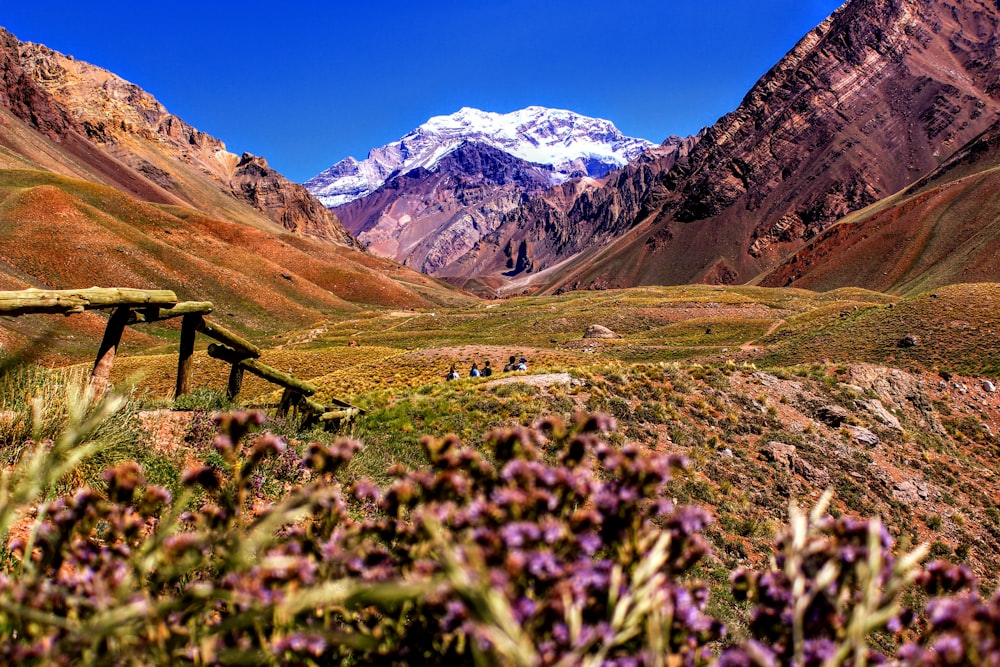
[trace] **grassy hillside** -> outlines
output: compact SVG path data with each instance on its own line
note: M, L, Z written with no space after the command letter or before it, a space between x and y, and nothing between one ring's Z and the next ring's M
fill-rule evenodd
M705 286L657 287L515 299L433 311L369 312L270 338L261 360L319 385L319 399L343 398L369 410L349 431L364 444L349 472L389 482L386 471L394 461L416 468L427 464L419 442L426 435L455 434L475 447L486 447L485 434L496 428L531 424L547 414L569 419L577 412L602 412L618 420L612 443L635 442L652 451L683 454L692 465L671 488L676 499L705 506L716 520L709 532L721 564L764 563L790 499L813 500L827 487L835 489L834 512L852 516L881 515L899 540L930 543L936 555L968 563L982 576L998 576L1000 519L993 508L1000 488L993 458L1000 449L1000 398L981 378L1000 379L1000 366L989 342L1000 328L1000 286L958 285L920 296L900 298L852 288L818 294L803 290ZM171 354L125 357L114 368L118 383L132 375L151 397L169 395L176 361ZM469 364L489 359L498 370L510 354L529 358L530 372L467 378ZM195 385L222 391L228 367L199 354L196 358ZM271 385L247 375L241 405L274 404L278 394ZM621 338L603 340L582 338L589 324L611 327ZM442 376L453 362L464 374L461 380L446 383ZM917 336L913 347L898 347L906 335Z
M910 297L896 297L853 288L817 294L806 290L705 286L651 287L489 301L456 308L367 311L260 339L265 347L263 361L320 384L322 393L350 398L379 388L394 391L413 389L442 378L452 363L466 374L472 362L490 361L499 369L511 355L528 357L532 370L563 371L611 362L633 363L685 361L708 363L752 363L764 368L824 362L842 363L869 362L920 372L946 372L1000 379L1000 355L993 342L1000 325L1000 286L990 283L953 286ZM173 386L174 358L170 354L124 358L115 370L119 382L135 372L144 374L140 386L154 395L168 395ZM227 366L198 355L195 380L217 388L225 384ZM591 324L601 324L621 336L615 339L584 339L584 333ZM264 399L271 389L266 383L248 378L245 395ZM908 336L916 337L912 347L900 342Z
M320 385L319 399L342 398L367 410L343 433L302 432L297 417L273 418L264 426L282 435L288 449L257 472L253 482L255 508L285 497L300 483L319 480L296 462L312 441L329 442L348 434L362 445L336 479L349 486L364 477L402 494L399 465L426 472L432 464L424 438L454 435L492 462L499 459L495 430L535 425L550 417L580 425L575 415L598 412L612 417L617 427L602 436L616 452L631 442L642 453L681 455L688 463L665 488L669 500L702 508L712 520L703 533L713 552L692 573L712 589L707 611L727 624L735 643L750 635L746 604L732 595L729 575L735 567L765 568L792 500L808 506L833 489L832 517L880 517L900 550L924 542L933 557L963 564L986 582L1000 577L1000 479L995 462L1000 443L1000 393L984 378L1000 376L988 344L999 325L1000 287L980 284L956 286L913 297L893 297L854 288L816 294L805 290L695 286L578 293L429 309L364 311L258 339L265 345L262 361ZM225 471L224 454L213 443L212 412L221 407L228 367L198 352L193 383L200 391L170 407L176 359L173 354L126 354L116 362L114 380L120 389L136 382L127 410L100 437L109 444L98 460L78 469L72 481L100 484L100 466L138 459L148 479L187 499L183 471L199 465ZM498 369L511 354L529 358L530 371L448 381L442 375L452 363L466 374L469 364L490 359ZM13 378L16 388L0 409L8 412L8 444L27 435L30 409L23 379ZM272 386L248 375L235 408L272 403L278 398ZM537 445L548 462L563 456L550 420ZM610 339L583 338L590 324L603 324L621 337ZM46 414L46 434L66 420L59 405ZM878 637L879 647L891 651L893 639Z
M453 433L476 445L494 427L529 424L549 413L568 418L575 412L605 412L619 420L616 442L635 441L653 450L684 453L695 465L676 494L707 505L718 518L714 534L722 550L736 558L761 559L790 497L815 497L829 484L837 490L836 510L854 515L881 513L902 536L939 543L941 554L960 554L984 573L996 573L991 535L1000 525L988 508L1000 494L992 460L1000 443L1000 399L981 378L1000 379L1000 359L991 342L1000 328L1000 286L974 283L901 299L854 288L818 294L804 290L706 286L656 287L523 298L451 308L362 312L264 338L262 361L320 386L319 399L342 398L369 410L352 431L367 445L357 456L358 471L381 478L392 461L421 465L420 437ZM175 355L127 354L116 362L113 379L121 387L133 381L144 401L164 406L174 385ZM200 353L195 356L193 386L222 392L229 367ZM247 374L239 405L273 405L279 396L274 386ZM529 358L528 373L504 374L499 370L510 354ZM466 378L470 363L490 360L498 372L491 378ZM621 337L613 339L583 338L590 324L603 324ZM463 372L461 381L444 382L444 374L453 363ZM830 405L845 411L838 419L825 417Z

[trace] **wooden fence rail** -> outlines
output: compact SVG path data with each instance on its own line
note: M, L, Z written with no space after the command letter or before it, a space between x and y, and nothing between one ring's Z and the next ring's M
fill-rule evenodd
M307 398L319 391L316 386L258 361L261 349L241 336L206 317L214 309L211 302L179 301L175 293L169 290L149 290L93 287L75 290L42 290L0 291L0 315L17 316L28 314L57 314L70 315L94 309L108 309L112 310L99 347L91 376L89 392L93 396L100 396L106 392L114 359L126 326L182 317L175 397L190 393L192 366L196 334L201 333L223 345L209 344L208 355L232 365L226 394L233 399L240 391L244 371L249 371L285 389L281 410L287 410L291 406L299 407L313 420L319 420L327 424L348 421L365 412L343 401L333 399L330 407Z
M127 288L102 288L94 287L80 290L46 290L32 289L0 292L0 315L17 315L35 313L70 314L79 313L89 309L153 306L172 306L178 303L178 298L174 292L167 290L143 290Z

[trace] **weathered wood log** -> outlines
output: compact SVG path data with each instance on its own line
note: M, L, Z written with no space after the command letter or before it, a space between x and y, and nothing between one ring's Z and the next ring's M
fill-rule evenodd
M208 348L208 356L236 365L240 365L248 371L273 383L306 396L310 396L318 392L318 387L310 383L300 380L289 374L276 369L252 358L248 358L239 351L216 344L210 344Z
M54 313L71 314L90 309L149 306L169 306L177 303L178 299L175 293L169 290L144 290L128 288L93 288L70 290L47 290L31 289L16 291L0 291L0 315L17 315L33 313Z
M304 411L318 415L328 411L328 407L321 403L310 398L302 396L301 406Z
M261 352L260 348L233 332L218 324L203 317L199 325L198 330L207 336L241 353L243 358L248 357L256 358L260 356Z
M89 385L89 396L97 398L105 394L109 380L111 370L120 340L129 319L130 310L126 305L115 309L109 318L95 362Z
M330 403L336 406L347 408L353 408L357 409L356 406L351 405L351 404L336 398L328 399ZM363 414L364 412L362 409L361 413Z
M145 308L134 312L129 324L155 322L187 315L205 315L213 312L214 304L210 302L187 301L178 303L174 306L162 308Z
M357 408L346 408L339 410L325 412L318 417L319 421L324 422L328 422L338 420L352 419L360 414L360 410Z
M181 327L181 334L178 357L178 365L175 398L190 393L190 382L193 356L197 325L201 318L201 314L187 314L183 316Z

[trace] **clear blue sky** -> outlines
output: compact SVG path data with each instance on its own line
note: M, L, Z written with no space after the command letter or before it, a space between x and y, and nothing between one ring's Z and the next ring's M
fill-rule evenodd
M109 0L100 3L60 0L4 0L0 6L0 24L22 40L36 42L110 70L155 95L172 113L225 142L230 151L263 154L276 169L301 182L350 154L362 159L370 149L393 141L434 115L449 114L465 105L504 113L530 105L557 107L611 120L626 134L659 142L671 134L691 135L737 106L751 85L806 33L839 6L840 0L433 0L329 0L325 2L200 0L157 3Z

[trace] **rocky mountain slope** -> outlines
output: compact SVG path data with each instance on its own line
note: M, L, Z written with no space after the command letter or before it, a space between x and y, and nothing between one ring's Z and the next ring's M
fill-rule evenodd
M453 282L481 292L514 292L534 289L560 273L569 258L612 242L627 231L633 220L646 215L666 193L660 177L690 150L697 138L669 137L661 147L650 149L622 169L607 176L602 182L591 179L575 179L548 190L506 213L492 231L457 260L452 271L444 276Z
M335 217L303 188L271 169L263 158L228 154L221 141L198 131L171 114L143 90L105 71L0 31L0 290L33 287L68 288L96 285L173 289L184 299L211 300L237 328L256 333L312 322L331 312L351 312L372 307L414 307L468 300L444 284L364 252ZM57 325L49 318L27 319L9 327L0 344L13 343L43 331L91 327L77 317Z
M449 275L455 260L473 247L481 237L496 229L503 214L521 204L527 196L539 194L552 186L554 172L551 168L522 160L491 146L467 142L457 146L431 168L421 166L402 173L396 173L370 194L338 207L337 214L353 234L375 255L392 258L430 275Z
M822 233L758 281L762 285L830 289L842 286L862 284L876 289L906 293L934 288L956 282L997 280L1000 273L1000 121L961 149L929 175L897 195L847 217Z
M744 282L772 266L841 217L895 193L925 175L995 121L1000 113L1000 13L995 2L946 0L851 0L805 37L754 86L737 109L703 132L691 150L657 175L637 206L591 211L582 206L563 223L568 230L585 220L600 233L610 229L622 234L612 243L583 250L555 276L541 279L550 292L565 288L701 281L731 283ZM541 236L549 220L526 211L514 215L522 237ZM586 196L613 200L614 193Z

